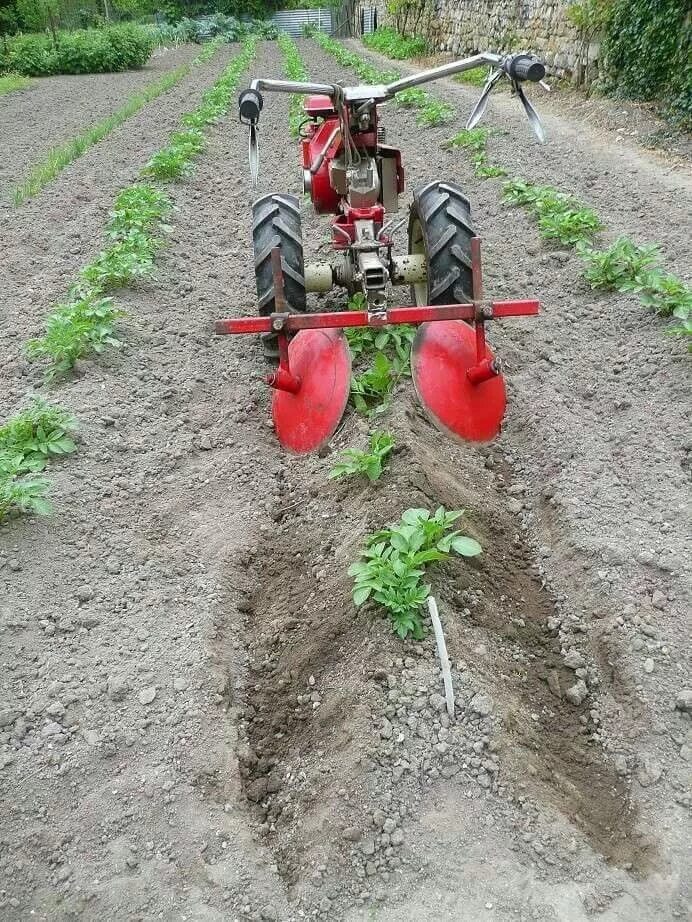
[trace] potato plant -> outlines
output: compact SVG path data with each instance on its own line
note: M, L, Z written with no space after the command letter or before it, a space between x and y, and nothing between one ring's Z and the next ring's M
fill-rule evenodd
M295 81L306 81L310 78L296 44L287 33L281 32L277 40L282 55L285 74L287 79ZM291 133L294 138L298 137L300 125L305 117L302 94L291 94L289 104L289 125Z
M493 178L506 175L506 169L490 164L487 153L487 141L489 137L497 132L484 127L477 127L473 129L463 129L443 144L448 148L463 148L469 150L471 154L471 160L475 174L480 178Z
M392 451L395 445L394 437L389 433L383 432L374 432L370 438L368 450L347 449L340 454L339 459L328 475L330 479L338 479L355 476L366 476L371 483L377 481L383 474L387 458Z
M449 511L441 506L433 513L424 508L410 508L404 511L399 522L367 537L359 559L349 567L348 574L354 577L353 602L358 608L371 598L386 610L391 620L393 631L403 639L410 635L419 640L425 635L420 610L431 592L431 586L423 582L427 565L448 559L453 553L466 557L476 556L482 552L480 544L474 539L463 534L452 526L463 514L461 510Z

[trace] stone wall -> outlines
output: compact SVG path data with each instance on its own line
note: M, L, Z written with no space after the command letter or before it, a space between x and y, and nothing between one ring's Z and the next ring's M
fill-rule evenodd
M572 78L580 78L585 62L585 49L577 31L569 22L565 14L571 0L413 0L406 4L398 4L404 9L396 16L388 13L386 0L375 0L371 4L366 1L359 5L378 7L378 24L396 25L404 34L424 36L436 50L450 52L458 56L485 50L496 52L515 50L532 50L545 61L551 73ZM598 45L589 47L589 67L593 78L597 66Z

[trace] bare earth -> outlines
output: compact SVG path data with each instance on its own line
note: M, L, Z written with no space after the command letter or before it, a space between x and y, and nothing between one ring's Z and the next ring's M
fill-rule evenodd
M192 179L172 188L177 209L156 282L122 294L126 347L105 359L80 363L77 375L50 394L81 420L79 452L55 470L55 516L11 521L0 533L0 919L117 920L400 922L664 922L689 919L691 716L674 705L691 686L690 358L633 296L591 293L573 252L547 247L524 212L500 205L500 183L476 180L464 154L439 147L463 122L477 91L450 82L434 90L459 110L458 124L421 132L411 114L387 106L388 142L402 147L409 191L434 177L456 180L467 190L483 244L487 295L540 297L542 315L496 325L490 336L506 367L511 403L502 437L490 447L455 446L426 422L405 380L382 422L399 443L390 470L375 488L327 480L333 456L295 459L280 451L269 425L259 346L250 339L213 338L213 319L254 310L249 208L255 196L271 191L301 192L297 154L287 132L287 99L267 97L261 123L262 179L252 191L246 168L247 137L233 117L218 125ZM2 219L1 311L3 355L0 419L15 410L40 377L19 348L99 243L108 205L221 69L221 57L162 97L72 166L43 195ZM623 233L662 245L667 267L690 280L689 224L692 183L684 170L553 110L545 117L550 144L536 145L514 102L503 95L490 104L490 123L509 132L490 139L490 158L511 172L574 192L598 210L607 226L604 241ZM463 528L483 544L483 556L430 570L453 663L458 718L452 723L441 708L441 682L431 640L401 644L375 612L353 611L347 570L365 535L411 506L464 508ZM300 44L314 78L353 79L310 41ZM350 411L331 447L363 446L368 426ZM278 47L260 45L252 75L281 75ZM304 202L304 238L311 258L327 229ZM589 692L579 706L565 696L581 676ZM338 292L313 304L343 305Z

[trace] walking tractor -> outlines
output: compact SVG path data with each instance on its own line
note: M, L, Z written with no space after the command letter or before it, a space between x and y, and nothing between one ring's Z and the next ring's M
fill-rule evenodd
M394 323L419 325L411 354L411 372L417 394L433 421L443 430L464 440L488 441L498 433L507 401L499 364L485 342L486 320L537 314L537 300L485 301L482 293L480 241L473 231L469 200L455 183L436 180L416 189L407 217L395 218L405 182L400 150L386 144L385 131L378 119L378 107L403 90L480 66L489 67L487 82L466 126L471 129L484 114L491 89L503 78L509 79L540 141L544 140L540 120L521 88L523 81L541 82L546 70L541 62L527 53L500 55L483 53L382 85L349 86L256 78L239 97L240 120L248 126L250 167L254 187L259 176L259 126L264 90L307 95L301 135L303 185L317 213L335 215L331 224L331 260L307 263L304 259L299 201L292 195L277 193L262 196L253 204L253 237L259 316L216 321L217 334L261 334L266 354L279 364L264 380L274 389L272 415L278 439L290 452L305 453L318 449L334 434L345 409L350 389L351 359L343 329L354 327L383 327ZM351 293L362 292L364 310L306 313L306 292L324 292L341 285ZM388 289L394 285L411 285L413 305L387 307ZM408 221L408 253L398 256L393 250L393 234Z

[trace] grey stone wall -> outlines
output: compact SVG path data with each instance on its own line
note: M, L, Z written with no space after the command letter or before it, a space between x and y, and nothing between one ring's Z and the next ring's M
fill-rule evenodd
M496 52L515 50L530 50L539 55L547 64L550 72L557 75L580 79L585 63L586 51L577 31L569 22L565 14L571 0L414 0L396 17L388 13L386 0L376 0L372 4L366 1L360 5L377 7L379 24L395 25L406 34L413 34L425 37L436 50L450 52L458 56L485 50ZM588 50L590 77L595 75L598 58L598 47L595 43Z

